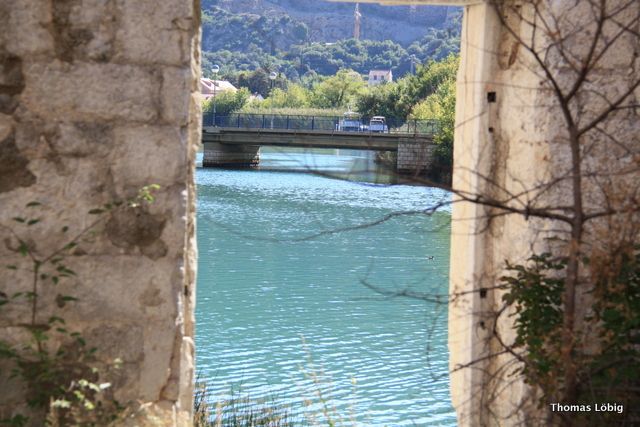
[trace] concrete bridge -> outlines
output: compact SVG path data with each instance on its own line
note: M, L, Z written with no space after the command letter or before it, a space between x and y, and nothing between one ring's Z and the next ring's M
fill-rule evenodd
M433 138L437 128L437 123L433 121L417 121L403 122L389 120L387 132L375 132L368 129L365 123L356 131L342 131L339 117L308 116L260 115L238 114L214 117L204 114L202 139L204 150L203 167L256 167L259 163L259 150L261 146L299 147L308 148L337 148L397 152L396 169L403 173L418 173L430 167L433 156L434 143ZM361 120L362 124L369 120Z

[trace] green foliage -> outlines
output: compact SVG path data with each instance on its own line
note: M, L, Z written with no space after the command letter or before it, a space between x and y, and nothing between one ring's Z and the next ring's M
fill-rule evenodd
M582 261L591 268L591 274L596 282L591 284L589 294L593 301L591 313L584 318L586 330L598 331L599 339L595 342L583 342L579 335L575 336L575 344L572 356L577 371L578 385L577 401L568 403L591 405L597 402L614 402L628 408L637 408L640 402L637 391L640 386L640 339L638 335L640 328L640 245L616 254L614 260L592 262L588 258ZM545 404L556 400L563 390L563 376L567 367L562 364L563 330L563 311L562 299L565 286L566 259L553 259L549 253L533 255L526 266L507 264L507 269L511 274L500 279L507 290L502 300L514 310L516 335L512 350L520 352L523 362L522 372L527 383L539 387L543 393L540 404ZM631 412L627 410L622 414L602 412L575 421L578 425L593 426L619 424Z
M241 110L248 102L250 94L247 88L240 88L237 92L227 91L217 94L215 98L211 98L203 103L203 112L212 112L215 104L217 114L222 115L229 114Z
M356 98L364 92L365 88L365 84L361 76L353 70L343 69L335 75L324 80L313 88L313 93L311 99L311 106L318 108L344 108L355 104Z
M356 102L356 110L366 116L382 115L386 117L403 118L407 117L407 108L403 103L402 98L405 91L406 79L402 79L395 83L386 83L370 87L363 93L358 98Z
M253 399L241 390L231 390L231 395L228 400L218 401L214 408L211 401L212 397L207 390L207 383L198 378L195 385L194 400L194 427L203 427L225 426L232 427L256 427L260 426L271 427L291 427L309 424L299 419L293 419L290 414L291 409L290 405L279 403L276 398L266 399Z
M306 116L329 117L333 118L337 117L341 117L344 112L344 109L323 109L307 107L303 108L265 108L264 103L252 103L247 105L242 111L242 113L253 114L264 114L267 116Z
M310 115L332 115L341 116L348 107L368 117L378 115L401 120L436 120L440 128L435 138L437 146L430 178L445 183L450 181L453 159L453 141L455 121L455 107L456 77L459 60L457 56L451 56L440 62L430 62L423 67L418 67L417 74L402 78L395 82L368 87L360 75L353 70L341 69L333 76L325 78L312 74L305 78L309 85L290 83L274 89L265 101L246 104L242 111L261 114ZM260 70L253 73L241 73L243 83L248 81L251 76L262 75L267 78L265 72ZM210 102L205 107L205 111L211 111L212 107ZM309 109L316 109L321 111L313 111Z
M265 97L269 96L270 92L276 88L283 89L287 88L287 79L280 74L279 73L277 78L272 82L268 75L278 68L272 64L265 63L260 66L262 67L250 72L242 72L228 79L230 82L240 88L245 87L252 93L257 93Z
M509 288L503 297L503 301L514 309L516 318L514 323L517 333L514 348L525 348L527 352L527 364L524 365L523 372L528 382L539 386L549 393L555 392L554 382L562 371L562 367L559 363L560 346L562 342L561 336L562 314L561 303L564 281L559 273L566 267L566 261L553 259L549 253L531 256L528 266L507 264L507 271L513 272L514 276L505 276L500 279Z
M213 51L228 49L236 52L248 50L252 44L268 54L274 54L277 48L282 48L290 44L301 44L307 40L308 28L304 23L292 20L289 16L262 16L248 13L234 14L217 7L202 11L202 43L206 50Z
M359 112L365 115L383 115L391 117L418 119L434 119L435 114L439 115L438 119L453 119L455 115L455 84L459 58L455 56L451 56L440 62L431 61L424 66L418 66L416 75L409 75L394 82L371 87L358 98L357 107ZM416 110L417 106L431 96L431 99L423 106ZM449 129L452 143L453 127L453 122Z
M421 120L437 120L439 129L434 141L437 144L433 166L430 172L430 178L440 182L450 182L453 162L453 146L455 123L456 83L457 70L459 65L459 57L452 55L439 62L432 61L423 66L418 66L416 75L405 76L396 82L370 87L357 99L356 107L359 112L367 116L380 115L402 119Z
M26 426L28 422L28 418L20 414L4 419L0 419L0 426L15 427L22 427Z
M410 57L402 46L389 40L382 41L347 39L332 44L314 43L304 46L293 46L290 51L284 58L304 65L303 71L312 70L321 75L333 75L339 70L345 68L352 69L360 73L365 73L372 69L393 69L397 76L401 76L410 70Z
M395 76L400 77L410 72L412 63L421 63L431 60L441 60L450 54L459 52L459 43L461 11L449 12L435 19L432 13L419 13L421 22L433 27L425 30L424 37L407 47L393 41L343 39L339 41L319 39L309 28L312 24L297 20L286 14L277 16L270 14L263 16L252 13L234 13L223 10L212 3L204 2L202 20L203 70L205 76L214 64L223 65L231 81L238 72L256 70L268 63L273 65L289 79L295 82L309 71L326 76L333 75L341 69L352 69L364 74L373 69L393 69ZM406 22L409 17L405 9L365 5L366 9L384 19L393 19ZM317 11L323 8L334 13L339 4L323 5L320 1L282 5L290 9L307 9Z
M459 56L451 55L441 61L430 61L423 66L417 66L416 75L407 77L407 84L405 96L408 99L407 104L412 105L416 104L430 95L434 94L443 83L452 81L455 82L459 63Z
M77 426L97 427L111 424L119 420L119 414L125 410L114 400L105 400L103 396L107 390L111 388L111 383L97 382L99 375L98 369L92 368L92 380L82 378L78 380L72 380L63 395L50 402L47 423L53 427L72 425ZM120 361L116 361L114 366L118 366Z
M303 76L301 84L277 80L274 90L269 90L268 68L239 74L237 84L248 87L253 91L269 95L264 101L247 103L248 93L232 95L225 93L218 97L217 111L221 114L227 114L241 109L245 112L272 113L274 109L300 110L283 112L283 114L309 114L308 109L333 110L333 112L313 112L314 115L341 115L347 108L351 108L368 117L378 115L401 120L437 120L440 127L435 139L437 146L430 178L445 183L450 181L453 159L453 142L455 122L456 86L456 78L459 61L457 56L451 55L440 62L432 61L423 66L418 66L416 74L407 76L396 81L367 88L360 74L351 69L341 69L332 77L323 77L310 73ZM204 111L213 111L212 99L204 105ZM359 44L346 44L357 51Z
M129 201L128 205L133 208L139 207L142 203L150 204L155 202L155 196L154 192L160 190L161 186L157 184L150 184L139 189L137 196L135 199Z
M90 348L81 333L69 327L65 319L65 314L78 299L71 295L55 291L66 281L76 278L77 274L66 262L67 257L75 253L77 246L93 236L95 228L118 208L135 208L154 201L154 192L160 188L156 184L142 187L135 199L124 201L115 201L89 211L96 219L78 233L70 235L68 226L61 227L57 237L60 243L58 247L45 254L27 236L31 235L31 228L40 223L44 218L34 216L34 208L41 206L37 201L25 205L25 215L13 217L14 227L1 226L13 236L5 243L23 258L21 263L5 265L5 269L15 275L24 272L25 278L30 278L30 289L9 294L0 290L0 308L6 308L10 305L29 308L29 321L18 325L26 331L28 338L16 344L0 340L0 360L12 366L10 378L19 377L27 387L27 405L35 411L46 412L46 424L52 426L105 426L116 420L123 409L110 395L110 383L102 381L101 377L111 368L117 369L119 362L115 360L114 365L97 369L96 348ZM30 423L29 417L19 413L0 421L0 425L21 426ZM42 306L57 308L54 314L42 315Z
M640 396L637 392L640 386L640 313L640 244L614 255L613 263L592 267L600 271L599 279L592 294L594 298L593 315L589 320L600 326L600 351L592 358L590 372L586 380L590 392L603 402L607 401L625 403L625 408L636 408L640 406Z
M407 48L407 52L411 55L415 55L421 63L429 60L440 61L448 57L452 54L457 55L459 52L461 20L461 14L454 17L454 19L446 29L439 30L434 28L430 28L425 36L421 40L414 42Z
M451 171L453 163L453 147L455 124L456 86L456 75L458 63L458 58L451 57L441 63L432 63L427 72L423 74L423 86L431 90L435 87L434 91L425 99L413 107L410 118L419 120L434 119L438 121L439 130L435 137L434 141L437 145L435 153L435 164L440 171ZM419 88L415 92L422 93L425 89Z
M289 84L286 90L277 88L272 91L267 99L260 103L251 106L263 109L283 108L296 109L306 108L309 107L311 94L309 90L300 85L294 84Z

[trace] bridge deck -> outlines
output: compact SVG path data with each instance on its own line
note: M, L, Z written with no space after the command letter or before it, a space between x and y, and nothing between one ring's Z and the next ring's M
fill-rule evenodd
M434 138L430 135L418 134L407 134L356 132L352 132L329 130L270 129L203 127L202 143L217 143L229 145L277 146L292 147L361 149L381 151L397 151L400 143L417 144L431 144Z

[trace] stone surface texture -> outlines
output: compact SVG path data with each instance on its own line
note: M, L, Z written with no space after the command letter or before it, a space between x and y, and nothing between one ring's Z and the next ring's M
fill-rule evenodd
M400 142L398 146L397 159L397 170L402 173L409 173L418 176L424 171L429 169L433 162L433 154L435 149L435 145L430 143L426 144L422 143L418 143Z
M65 264L76 273L54 285L47 279L39 281L36 324L45 323L52 316L64 317L68 329L78 331L96 351L94 364L100 367L121 359L122 366L111 380L116 400L129 407L125 426L191 426L194 364L194 307L196 258L194 165L196 146L200 143L201 115L199 102L200 44L200 0L0 0L0 204L0 290L4 296L33 290L30 258L19 255L19 239L26 242L32 255L43 260L80 234L77 247L63 253ZM30 305L18 301L0 306L0 340L15 346L30 341L22 325L32 323ZM9 378L5 359L0 360L0 420L26 410L25 399L28 385ZM153 203L136 200L141 187L158 184ZM126 202L106 213L93 214L89 211L117 201ZM39 222L30 226L17 222L13 217L38 218ZM65 343L61 337L52 332L50 349ZM42 425L36 413L30 417L31 425ZM77 301L63 301L58 295L72 295ZM39 206L25 207L29 202L39 202ZM16 265L18 270L5 269L6 265ZM139 206L128 206L131 199Z
M588 1L573 2L547 0L543 2L497 2L500 6L515 5L498 14L492 2L467 6L463 23L461 61L458 77L453 187L473 197L480 195L497 200L513 200L512 206L539 208L571 205L571 155L568 143L568 128L549 81L539 64L526 48L534 38L536 47L564 94L569 94L578 76L554 48L546 49L551 43L544 31L533 33L530 22L554 22L558 29L546 34L573 34L564 41L564 54L571 58L584 58L595 30L594 13ZM553 238L567 238L568 227L566 223L523 215L502 215L500 209L467 202L453 204L450 291L457 296L449 309L449 339L452 398L460 426L538 426L555 425L548 408L538 406L540 396L523 382L518 372L523 366L510 354L499 354L505 348L495 339L496 333L507 345L515 340L512 311L505 312L496 320L495 314L504 306L502 290L493 289L505 274L505 261L523 265L531 254L553 250L557 254L568 254L568 245ZM635 197L638 172L629 172L632 163L637 168L637 153L640 148L638 110L626 108L609 116L598 131L586 133L581 142L583 204L589 213L609 206L621 208ZM637 63L639 49L637 37L639 2L607 1L610 11L626 4L616 18L618 23L609 22L603 30L612 46L590 69L588 79L570 105L580 127L586 125L640 79ZM597 235L597 226L584 232L585 247L601 246L593 240ZM577 319L591 306L588 296L582 294L577 303ZM586 333L586 342L597 342L598 336L577 323L577 333ZM631 31L615 36L625 22L635 22ZM637 92L627 100L629 104L638 104ZM489 92L495 92L495 102L489 102ZM540 8L537 18L532 7L534 3ZM605 201L603 194L617 195Z

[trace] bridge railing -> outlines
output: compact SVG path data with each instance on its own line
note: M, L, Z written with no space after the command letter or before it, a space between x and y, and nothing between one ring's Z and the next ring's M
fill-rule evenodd
M341 129L340 125L343 118L336 116L283 115L279 114L250 114L238 113L222 115L206 111L203 115L203 127L209 127L288 130L321 131L342 131L372 133L376 132L369 129L370 118L364 117L360 119L360 125L351 126L347 129ZM438 120L403 120L395 118L386 118L388 133L397 134L409 134L432 135L438 132Z

